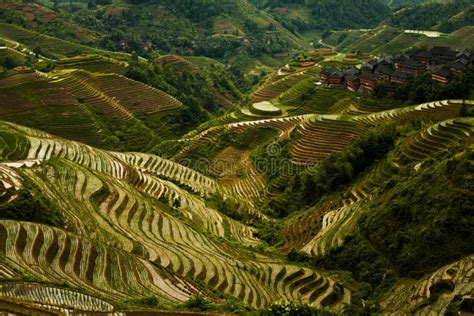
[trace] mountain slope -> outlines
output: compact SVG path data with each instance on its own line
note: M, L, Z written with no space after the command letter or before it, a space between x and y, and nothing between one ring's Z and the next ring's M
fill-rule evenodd
M406 7L406 8L394 13L391 19L391 22L394 26L407 29L430 30L437 30L443 32L452 32L457 30L462 27L472 25L474 24L474 6L471 1L459 0L428 2Z
M42 195L58 208L66 223L64 227L52 228L36 224L2 221L2 250L5 257L3 267L31 277L35 280L47 280L57 285L60 280L80 291L101 297L114 305L129 297L138 298L156 294L164 304L182 301L199 292L213 300L219 299L201 288L191 280L198 280L204 286L217 289L238 299L253 307L262 307L276 300L301 298L305 302L342 308L342 302L348 302L349 294L327 275L307 268L289 265L277 260L248 254L245 250L233 249L223 238L237 241L243 245L253 245L259 242L252 235L253 229L229 218L206 205L199 195L222 190L213 181L179 165L149 155L121 154L97 150L81 144L54 138L47 134L8 123L1 123L2 161L1 169L2 185L8 190L3 193L3 209L15 204L19 192L27 182L39 188ZM329 295L335 295L336 300L324 300ZM93 247L88 238L94 238ZM111 259L118 263L111 266ZM181 184L191 189L180 188Z
M190 1L186 3L176 3L172 1L114 1L116 2L104 1L97 5L88 7L86 1L71 5L67 2L57 1L54 10L36 4L23 6L15 1L7 1L1 5L6 9L1 19L7 22L21 25L53 36L115 51L137 52L141 56L149 56L154 52L176 53L180 55L201 55L220 58L235 56L236 52L249 54L255 59L280 53L285 53L292 48L308 46L305 42L284 28L268 14L257 9L245 0L227 0L225 1ZM67 29L77 29L77 36L63 32L61 28L51 28L51 20L60 25L67 25ZM31 6L41 13L48 12L45 17L40 13L35 17L26 13L32 10ZM53 3L45 2L48 6L53 7Z
M442 33L438 36L432 37L422 34L417 34L407 33L403 30L387 25L383 25L374 29L368 30L357 30L335 31L330 33L323 41L328 44L334 46L339 50L349 52L355 52L357 51L365 53L392 55L404 50L408 50L412 48L423 48L435 46L445 46L452 47L456 49L463 49L465 48L474 49L471 38L474 36L474 26L465 26L451 33Z
M278 1L252 0L259 7L269 9L272 14L287 27L291 30L298 31L306 31L312 29L324 31L330 28L364 28L373 27L382 21L389 13L389 9L383 2L378 0L362 1L339 1L317 0L286 0Z

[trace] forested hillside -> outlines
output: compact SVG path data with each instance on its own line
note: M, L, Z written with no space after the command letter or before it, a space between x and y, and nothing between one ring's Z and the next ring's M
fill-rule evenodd
M52 2L44 1L39 4L10 1L0 4L3 9L0 20L22 26L65 39L110 50L132 52L149 57L155 52L176 53L180 55L196 55L217 58L232 57L244 54L246 59L256 60L287 52L293 48L308 47L307 43L283 27L269 15L260 11L244 0L208 1L189 1L185 2L165 1L81 1L73 2L60 0Z

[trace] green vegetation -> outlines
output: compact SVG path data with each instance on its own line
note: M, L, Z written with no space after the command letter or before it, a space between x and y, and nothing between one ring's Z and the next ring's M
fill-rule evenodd
M2 67L6 69L12 69L18 66L25 65L26 63L26 58L22 55L13 50L7 49L3 49L5 50L0 50L0 67Z
M313 205L323 198L327 194L341 191L359 175L376 161L384 157L391 149L397 137L397 132L394 126L389 125L382 128L373 130L349 145L341 152L332 154L315 167L292 176L290 180L285 183L280 194L268 202L268 208L272 214L280 218L288 216L291 213Z
M41 189L29 181L25 181L22 183L22 187L18 192L12 189L5 192L6 194L0 198L0 218L3 219L41 223L59 227L64 227L64 218L57 206L53 204L51 200L44 196ZM13 198L13 200L8 199Z
M446 34L442 34L438 37L428 37L422 34L411 34L405 33L403 29L396 28L385 24L370 30L344 30L329 32L323 37L324 42L334 46L340 51L353 52L358 52L374 54L395 55L402 51L406 51L413 48L424 49L434 46L446 46L458 49L468 48L472 50L474 47L472 43L473 31L473 26L466 26Z
M465 72L457 76L446 85L441 85L433 81L430 73L424 73L416 77L414 81L408 85L399 87L395 92L394 98L401 100L408 100L413 103L421 103L445 99L451 99L456 98L463 99L467 98L471 90L474 89L474 65L471 61ZM379 86L375 93L382 98L386 96L386 92Z
M2 11L0 17L1 21L32 29L61 39L57 46L65 46L65 40L86 44L112 51L136 52L142 56L151 57L156 52L165 52L183 55L205 56L215 58L224 58L230 60L237 55L237 51L252 56L252 63L256 64L260 58L264 59L273 55L285 52L293 48L308 46L305 42L280 25L275 19L246 2L233 0L219 1L210 0L190 1L179 3L172 1L135 1L116 3L109 1L93 1L85 0L72 2L60 0L40 2L48 8L42 8L43 12L55 9L50 14L56 18L54 28L47 17L40 15L35 19L24 18L25 13L32 9L30 5L13 5ZM52 49L43 44L43 51L68 55L88 50L82 45L75 45L71 43L70 48ZM152 12L160 12L159 18Z
M336 1L338 2L319 0L280 0L276 1L270 0L251 0L261 8L275 9L270 11L275 17L279 21L286 27L294 32L302 32L314 29L322 31L332 28L365 28L374 26L389 14L389 8L380 1L376 0L372 0L363 2L345 1ZM307 17L306 19L302 13L298 16L293 16L292 13L300 11L304 12ZM282 7L290 8L287 10L276 10Z
M438 30L442 32L452 32L464 26L473 25L474 21L474 7L471 1L465 0L451 0L453 1L439 2L428 2L406 8L392 17L391 21L395 26L407 29L426 30Z
M143 298L128 300L124 302L124 304L128 304L142 306L153 308L163 308L162 303L158 297L154 296L149 296Z
M359 293L364 298L371 297L374 291L380 295L394 285L399 275L405 277L419 277L446 264L460 259L474 251L470 241L474 237L471 228L474 220L470 203L473 197L472 193L464 189L472 186L472 154L459 147L427 159L417 171L410 165L392 178L378 191L367 207L365 214L359 221L357 230L345 239L341 246L330 250L325 256L318 258L311 258L294 250L287 255L290 261L309 262L312 266L330 269L351 271L352 277L358 282Z
M385 257L359 232L346 238L342 246L330 250L328 254L322 258L312 259L304 256L296 257L292 257L290 252L288 256L290 261L309 262L314 266L322 267L333 270L341 270L350 271L352 276L357 283L358 293L363 299L367 299L373 296L374 292L382 293L394 285L397 279L397 273L392 266L390 261Z
M334 1L330 0L113 0L40 0L0 3L0 133L0 299L11 313L31 307L45 314L58 309L91 313L231 313L247 315L292 315L453 314L472 311L471 282L473 255L473 164L474 100L465 100L474 93L474 67L471 60L466 71L444 86L434 83L427 72L389 95L387 85L378 84L374 98L342 88L326 87L318 81L323 67L351 68L380 55L444 44L456 48L473 44L472 5L464 0L453 0L446 3L399 0ZM452 32L431 34L405 32L402 28L425 28ZM446 19L435 9L445 9Z
M265 220L267 221L258 221L255 225L257 230L256 237L257 237L273 247L278 247L280 246L285 242L281 234L281 230L283 226L283 222L275 221Z
M285 303L277 303L273 304L267 309L259 312L258 315L265 316L277 315L294 316L332 316L336 314L329 310L324 310L309 306L308 304L289 303L283 302Z
M462 147L442 155L438 155L425 161L420 172L408 169L403 174L396 176L384 186L378 196L368 208L367 216L361 220L360 230L371 242L376 248L388 258L402 275L417 275L431 270L458 259L474 251L471 241L474 237L471 227L474 223L471 202L474 194L464 189L474 186L471 176L473 170L471 162L473 157L471 153L462 151Z
M225 200L221 195L215 194L209 198L205 201L208 206L217 210L221 213L233 219L240 221L244 219L242 214L238 212L241 206L238 201L228 196Z
M209 119L211 115L223 112L223 105L218 103L219 102L217 98L219 93L232 94L231 101L226 102L238 101L241 96L241 93L232 80L233 76L231 72L217 66L207 67L205 72L198 71L190 66L178 70L171 64L155 64L140 62L134 58L126 71L125 75L130 78L153 86L166 92L180 100L184 105L180 110L180 114L175 118L179 121L174 122L181 125L184 131L188 131L192 127ZM202 89L207 85L210 80L213 84L209 89ZM236 78L237 81L243 78Z
M200 296L194 296L189 299L182 305L183 309L193 311L198 311L202 312L209 311L212 307L211 302Z

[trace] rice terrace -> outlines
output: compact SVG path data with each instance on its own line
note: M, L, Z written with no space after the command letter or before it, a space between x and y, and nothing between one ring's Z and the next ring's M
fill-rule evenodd
M0 2L0 315L329 315L474 315L474 4L469 0L337 0L7 0Z

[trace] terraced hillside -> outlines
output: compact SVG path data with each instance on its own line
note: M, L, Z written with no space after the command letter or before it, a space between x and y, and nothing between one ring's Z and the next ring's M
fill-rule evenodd
M322 215L318 213L311 213L313 217L322 216L321 227L317 234L310 240L306 240L304 245L298 244L303 239L297 233L291 232L293 237L289 238L291 245L286 245L286 249L298 245L305 252L316 256L325 254L329 249L342 245L345 237L349 235L356 227L357 221L364 212L363 203L370 201L372 194L386 181L399 172L404 166L428 159L433 155L461 143L470 141L474 131L474 120L458 118L446 120L432 125L416 134L410 137L385 160L381 161L362 179L353 185L344 198L342 204L324 211ZM300 223L300 229L308 229L308 225ZM421 168L417 163L416 168Z
M126 62L120 62L114 59L108 59L103 57L99 55L83 55L74 57L60 59L56 64L55 69L80 69L85 70L90 72L111 73L115 73L120 75L124 74L126 70L127 64Z
M0 112L3 119L33 127L39 128L62 137L87 143L95 146L110 147L114 141L112 137L127 138L124 142L125 146L134 144L145 146L151 139L154 133L151 129L138 119L135 115L144 115L151 116L175 110L181 106L181 102L164 92L116 74L92 73L82 70L54 74L49 77L40 72L32 72L20 73L0 79ZM142 134L134 136L130 130L125 136L121 130L133 126Z
M472 50L472 40L468 40L473 36L473 26L466 26L450 33L442 34L436 37L429 37L423 34L404 33L404 30L386 25L382 25L378 27L370 30L353 30L335 31L324 41L340 50L348 52L360 51L366 53L393 55L400 51L415 47L419 48L423 47L440 46L449 46L455 48L461 48L467 45Z
M269 180L255 165L246 150L226 146L212 159L208 176L170 160L142 153L120 153L94 149L86 145L56 138L43 132L4 122L2 126L1 200L12 206L20 198L23 187L33 185L64 216L64 226L53 227L40 224L2 220L2 248L6 259L0 270L9 287L27 286L15 281L27 274L34 290L13 291L7 286L2 297L13 302L56 309L114 310L130 297L139 298L155 295L165 304L172 305L199 294L218 303L220 299L209 289L214 289L234 297L253 307L264 307L279 299L298 300L339 310L350 301L350 290L334 276L260 255L256 257L229 244L224 240L236 241L244 247L254 247L260 244L254 228L225 215L206 199L220 195L225 199L243 198L252 203L241 203L239 213L250 219L267 220L256 206L275 195L266 186ZM316 165L330 155L341 151L374 127L391 122L402 124L421 118L430 125L407 138L345 191L340 200L329 200L290 219L282 231L285 242L280 248L284 253L294 248L315 257L324 257L333 249L340 247L355 230L369 203L381 185L406 167L422 161L457 144L468 142L472 138L472 118L458 118L463 101L447 100L370 114L344 115L309 115L228 123L185 139L177 161L181 161L198 148L216 142L225 132L243 138L250 131L273 129L274 141L289 141L289 155L294 164L308 167ZM387 303L402 291L394 287L386 297ZM62 293L59 301L45 298L51 293ZM231 161L233 173L221 161ZM109 267L111 259L123 263ZM271 147L264 147L268 155L273 156ZM412 303L395 309L414 308ZM69 287L65 290L60 281L65 280ZM462 278L460 289L465 286L467 280Z
M474 99L474 68L470 48L474 48L474 26L468 26L472 7L468 0L457 0L446 5L453 13L450 19L435 20L442 3L430 3L413 9L407 1L372 0L362 1L305 0L81 1L50 0L32 1L0 0L0 314L43 315L330 315L474 315ZM409 50L435 45L458 48L459 54L439 48L430 51L431 56L412 54L427 66L399 62ZM407 26L438 25L432 31L402 30L387 23ZM350 80L370 68L378 80ZM409 73L413 80L397 80L394 70ZM334 68L342 74L321 71Z
M266 83L257 89L251 96L251 101L255 103L272 100L291 88L296 84L301 81L310 77L311 75L305 71L296 72L296 73L281 75L274 78L271 78L270 82Z
M344 151L346 147L364 135L373 128L389 123L404 124L418 120L437 122L457 117L461 110L462 100L446 100L367 114L358 112L354 115L324 115L310 114L280 118L253 120L230 123L212 127L193 137L182 140L181 150L174 156L173 160L187 163L197 161L190 167L200 165L199 154L205 152L210 162L207 175L239 196L246 197L254 201L265 201L282 193L276 187L283 189L290 176L284 174L315 166L334 154ZM248 152L255 152L252 147L237 149L238 143L223 143L219 140L227 133L238 139L242 135L252 135L269 128L278 132L271 143L265 143L263 149L270 157L260 157L250 154L251 160L248 164ZM344 197L344 203L337 203L338 207L352 206L344 209L351 214L353 209L352 203L363 200L369 190L360 184ZM291 163L283 165L285 172L273 179L276 166L271 160L278 157L287 148L289 156L282 159ZM312 232L313 220L301 223L301 231ZM313 236L296 232L297 239L305 238L306 244ZM401 147L402 152L407 152L408 143ZM206 148L215 147L220 144L209 154ZM264 173L270 171L271 175L270 179ZM289 142L284 147L279 142ZM258 146L258 135L254 146ZM304 246L298 241L298 247ZM380 168L388 168L381 164ZM432 153L436 151L434 146Z
M416 282L410 281L400 282L386 297L382 302L382 306L386 311L386 315L395 315L401 313L433 314L447 314L456 305L460 305L460 312L468 314L473 310L471 309L473 288L472 275L474 271L474 256L470 256L443 267L426 277ZM434 302L433 304L425 305L423 303L429 301Z
M4 220L0 224L1 251L5 259L2 263L2 278L6 281L26 274L34 282L48 282L49 286L32 285L36 290L14 292L7 286L2 287L5 298L44 305L44 297L56 293L63 293L58 300L50 299L47 304L55 307L84 308L88 310L109 310L131 297L137 298L155 295L165 304L180 302L196 294L218 300L208 289L215 289L234 297L253 307L262 307L280 299L297 299L320 306L330 306L337 309L350 301L350 293L328 274L261 256L253 257L214 237L236 240L243 245L254 245L260 243L253 235L253 228L231 219L206 205L202 200L207 194L226 191L218 183L191 170L170 161L144 154L117 153L99 150L79 143L58 139L45 133L8 123L1 122L1 173L2 185L7 191L1 199L9 205L14 205L19 193L27 183L40 189L42 195L56 207L64 218L64 227L52 227L39 224ZM60 282L65 282L71 290L61 290Z
M127 54L108 52L102 50L64 40L39 33L11 24L5 23L0 23L0 37L20 43L31 50L38 46L42 46L45 52L56 57L65 57L65 56L77 54L77 52L89 53L108 54L113 57L124 58Z

